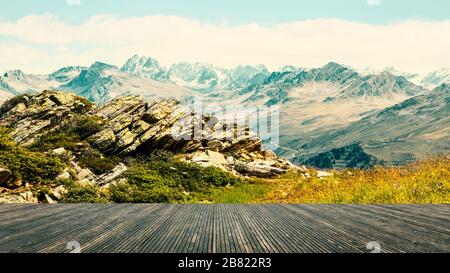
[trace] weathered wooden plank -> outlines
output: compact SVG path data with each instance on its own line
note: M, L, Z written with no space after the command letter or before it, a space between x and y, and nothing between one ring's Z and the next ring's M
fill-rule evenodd
M383 252L450 252L450 205L415 206L397 205L382 206L332 205L214 205L108 204L104 205L92 204L67 205L59 204L50 206L34 205L0 205L0 252L67 252L67 242L78 241L85 252L206 253L252 253L289 252L293 253L310 252L367 252L366 244L371 241L381 242Z
M354 212L354 217L362 220L367 219L373 220L370 224L371 228L377 226L381 229L388 229L392 236L391 240L395 240L399 237L406 238L402 240L409 240L414 248L426 247L431 244L436 244L441 245L444 247L450 243L448 234L450 234L449 232L438 232L433 228L429 226L427 221L423 221L415 219L415 214L413 209L410 214L403 217L398 217L398 215L390 210L385 212L384 207L374 206L366 206L360 207L354 206L350 206L349 209Z

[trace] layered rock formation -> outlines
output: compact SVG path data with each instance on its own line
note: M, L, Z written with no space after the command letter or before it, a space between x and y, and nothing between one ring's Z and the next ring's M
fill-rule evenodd
M80 115L88 114L92 106L86 99L79 97L72 93L67 93L55 91L45 91L40 94L35 96L22 96L16 97L4 103L0 108L0 125L13 129L10 133L16 142L23 145L28 145L34 143L39 136L51 130L55 130L71 121L75 116Z
M170 99L154 100L146 101L140 96L129 96L116 99L99 108L93 108L88 101L71 93L55 91L45 91L39 95L31 97L26 96L18 97L5 103L0 109L0 125L10 128L12 136L16 142L22 145L29 145L35 142L39 136L72 122L76 118L82 116L91 116L103 121L100 131L86 138L91 145L103 153L125 157L137 154L146 154L156 150L166 150L179 154L180 158L205 166L215 166L242 175L265 177L269 177L291 171L307 171L292 164L288 161L277 157L274 153L263 150L261 140L247 128L232 124L223 123L213 116L207 115L200 115L183 107L178 100ZM104 180L111 181L118 177L124 171L123 167L118 166L117 172L98 177L91 176L88 180L93 181L100 185L108 184Z

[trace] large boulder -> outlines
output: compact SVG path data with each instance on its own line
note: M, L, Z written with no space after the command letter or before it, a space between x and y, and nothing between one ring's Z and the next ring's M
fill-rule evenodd
M53 197L57 200L62 200L64 197L68 192L68 191L65 186L61 185L54 189L50 192L51 197Z

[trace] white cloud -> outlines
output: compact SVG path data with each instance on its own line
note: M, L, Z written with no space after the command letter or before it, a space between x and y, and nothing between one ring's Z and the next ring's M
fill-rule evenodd
M66 3L70 6L80 6L81 4L81 0L66 0Z
M62 65L86 65L98 60L120 65L133 54L151 55L166 65L181 61L200 61L228 67L240 64L265 64L274 69L287 64L307 67L318 67L332 60L355 67L380 67L393 66L401 70L422 72L437 68L450 66L450 36L444 34L450 33L450 21L436 22L410 21L392 25L369 25L334 19L320 19L286 23L265 27L254 24L249 24L237 26L205 24L189 19L171 16L151 16L128 18L121 18L108 15L95 16L80 25L70 24L56 17L48 15L31 15L14 22L0 21L0 36L13 37L21 47L26 45L34 51L39 51L41 47L48 48L42 53L50 57L44 60L35 54L24 65L23 70L43 73ZM17 67L22 57L21 52L13 53L10 48L11 58L0 60L1 67ZM3 55L4 49L0 43L0 51Z
M373 6L380 6L382 4L381 0L366 0L368 5Z

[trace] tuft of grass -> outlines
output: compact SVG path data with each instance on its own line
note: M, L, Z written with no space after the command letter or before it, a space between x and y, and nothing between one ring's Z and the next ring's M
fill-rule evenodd
M244 204L259 203L263 201L265 197L270 192L271 188L269 185L258 183L246 182L248 183L240 183L230 187L221 188L215 189L211 196L211 202L218 204Z
M50 151L57 148L64 148L72 151L76 149L77 145L81 140L77 135L69 134L62 132L52 132L43 135L38 138L37 141L32 144L29 148L30 150L43 152Z

